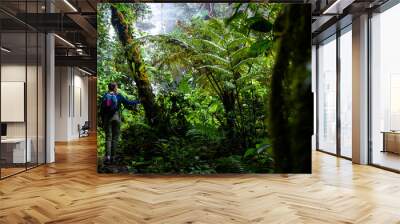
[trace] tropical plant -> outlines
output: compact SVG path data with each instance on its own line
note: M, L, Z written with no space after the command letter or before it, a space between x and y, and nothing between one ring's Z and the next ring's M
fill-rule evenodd
M184 3L174 5L176 23L171 31L152 35L141 29L154 27L146 19L151 10L146 4L103 3L99 4L98 23L99 28L98 47L98 85L99 99L106 90L109 82L118 82L121 93L130 99L139 98L143 105L134 110L122 110L121 140L118 154L121 159L115 164L123 170L136 173L212 173L223 172L238 173L257 172L268 173L286 169L278 159L285 158L284 153L298 152L300 157L301 150L290 140L290 151L281 150L282 142L275 140L279 132L277 120L270 120L278 117L275 110L278 100L282 100L282 112L290 111L291 116L288 123L282 123L287 132L287 127L299 127L306 124L296 118L303 115L295 112L304 109L304 105L295 103L301 98L300 79L305 78L305 73L298 79L287 76L279 76L276 68L287 64L276 60L288 60L282 56L283 40L287 41L284 29L293 29L284 24L280 28L277 17L284 19L288 9L279 4L256 4L248 3L216 4L204 3L198 4ZM99 124L99 158L104 154L104 132ZM298 56L294 59L290 58L290 68L296 65L298 69L286 71L292 73L303 72ZM272 96L279 94L279 83L283 85L282 89L289 87L294 93L289 94L289 89L284 91L287 96L272 100ZM100 163L99 170L106 172L110 171ZM284 135L289 138L295 132L291 131ZM299 24L298 33L304 24ZM289 110L291 103L295 108Z

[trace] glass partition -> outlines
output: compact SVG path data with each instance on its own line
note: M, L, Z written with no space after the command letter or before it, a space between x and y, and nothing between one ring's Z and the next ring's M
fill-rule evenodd
M31 156L30 160L27 164L28 168L36 166L38 162L38 143L37 139L38 129L38 113L37 108L38 100L38 70L38 34L35 32L28 32L27 35L27 45L28 52L27 71L27 96L26 100L27 108L26 106L27 116L27 138L28 148L26 148L32 152L30 154Z
M0 1L0 8L4 9L14 10L13 13L0 12L0 45L1 49L0 66L0 90L0 114L1 132L0 157L0 177L1 179L37 166L37 165L45 163L45 62L46 57L45 46L46 42L45 35L31 26L23 22L19 18L24 18L25 12L32 13L42 13L45 1Z
M351 25L342 31L339 39L340 41L340 101L340 151L341 155L348 158L352 158L352 38Z
M331 153L336 153L336 129L336 92L337 94L336 85L336 79L337 75L336 70L336 36L333 36L319 45L318 52L318 89L318 149L324 151Z
M372 150L371 159L373 164L396 170L400 170L400 80L400 65L398 55L400 51L400 32L397 27L400 20L400 4L399 4L382 13L374 15L371 19L371 27L372 31L371 44L371 65L372 69L371 74L371 115L371 130Z
M46 81L45 76L46 55L45 48L46 43L45 34L39 32L38 37L38 58L37 73L38 71L37 78L37 147L38 151L37 160L38 164L44 164L46 160L45 141L45 101L46 97L45 95L46 91L45 90L46 86L45 81Z
M27 69L26 62L27 58L26 37L26 33L2 33L1 38L2 53L1 62L1 104L0 108L1 112L2 136L1 143L2 168L1 172L3 178L25 170L27 162L31 162L31 152L26 140L26 104L26 79Z

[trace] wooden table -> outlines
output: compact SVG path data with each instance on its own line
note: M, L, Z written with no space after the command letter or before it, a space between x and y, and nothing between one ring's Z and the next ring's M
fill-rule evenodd
M383 133L383 148L382 152L390 152L398 154L400 154L400 131L385 131L380 133Z

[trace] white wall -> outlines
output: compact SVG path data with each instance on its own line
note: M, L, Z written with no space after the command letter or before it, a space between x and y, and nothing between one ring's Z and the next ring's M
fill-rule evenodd
M25 82L26 69L25 64L23 65L13 64L9 64L7 65L2 65L1 68L1 80L4 81L12 81ZM25 123L23 122L9 122L11 123L7 123L7 136L10 137L25 137ZM6 108L0 108L3 110Z
M7 122L7 137L12 138L24 138L26 134L30 140L32 152L32 161L35 162L38 157L40 163L44 163L45 144L44 139L45 132L44 128L45 124L44 115L44 87L43 89L44 84L43 80L44 76L41 65L38 67L29 65L13 63L15 64L4 64L1 66L2 82L23 82L27 84L26 88L27 92L26 99L26 106L22 107L20 112L25 113L26 109L27 120L22 122ZM3 110L7 110L11 108L0 108Z
M69 112L69 106L68 102L70 99L68 95L69 91L70 80L69 73L69 69L66 67L56 67L55 70L55 141L68 141L69 126L68 122Z
M26 71L28 71L28 83L29 87L27 89L27 106L32 108L27 108L27 114L28 122L34 122L34 124L29 123L27 128L33 127L36 131L36 123L37 117L36 113L33 113L32 107L36 108L37 104L36 93L36 82L31 76L33 73L36 78L36 66L29 66L14 64L5 64L1 66L1 75L2 73L1 81L6 82L26 82L25 77L26 79ZM7 122L8 126L7 129L9 137L25 137L25 122ZM2 108L3 110L7 108ZM33 111L36 112L36 109ZM40 107L41 105L37 105ZM29 138L29 132L28 135Z
M56 67L56 76L55 107L55 123L56 127L55 138L56 141L70 141L79 138L78 125L83 125L85 121L88 121L88 78L81 72L78 69L70 67Z
M74 103L72 125L71 135L75 137L79 137L78 128L77 129L78 124L83 125L87 120L88 122L88 78L86 77L81 76L82 72L77 75L75 73L73 86L74 84L74 93L73 91L74 97Z

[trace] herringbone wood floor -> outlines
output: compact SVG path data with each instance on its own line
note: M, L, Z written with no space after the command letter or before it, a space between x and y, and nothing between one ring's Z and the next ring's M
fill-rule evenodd
M204 177L129 176L125 175L100 175L96 173L96 143L93 137L81 141L57 145L57 163L40 167L10 178L0 181L0 223L169 223L173 224L184 223L210 223L214 224L235 223L371 223L375 224L400 223L400 175L371 167L354 165L348 161L317 152L313 153L313 175L235 175Z

